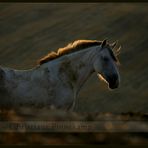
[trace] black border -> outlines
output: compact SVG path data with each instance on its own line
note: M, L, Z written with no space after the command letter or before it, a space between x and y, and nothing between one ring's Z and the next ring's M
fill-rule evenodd
M127 3L131 2L129 3L136 3L134 2L139 3L144 2L148 2L148 0L0 0L0 4L1 2L6 3L11 2L9 3L13 2L17 2L22 3L20 2L27 3L48 3L46 2L51 3L99 3L97 2L103 3L101 2L105 3L107 2L111 3L114 2L118 3L120 2Z
M53 148L62 148L60 147L65 148L76 148L74 147L81 148L93 148L91 147L96 148L136 148L134 147L139 148L147 148L147 145L123 145L115 144L101 145L103 144L99 145L95 145L87 144L89 145L86 144L82 145L1 145L1 148L11 148L9 147L14 148L18 147L17 148L21 147L26 148L26 147L29 148L39 148L37 147L42 148L48 148L46 147Z

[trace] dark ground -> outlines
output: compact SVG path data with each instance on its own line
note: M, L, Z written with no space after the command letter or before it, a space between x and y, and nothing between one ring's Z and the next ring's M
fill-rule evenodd
M134 112L140 113L140 115L148 112L148 90L147 92L148 84L148 62L147 58L148 54L147 30L148 22L148 3L98 3L90 4L92 3L85 4L77 3L73 4L71 3L67 4L63 3L59 4L41 4L17 4L13 3L5 4L0 3L0 65L18 69L27 69L35 66L37 60L45 55L50 51L55 50L66 45L70 42L79 39L95 39L102 40L106 38L111 42L118 40L122 47L121 55L119 57L121 64L120 68L121 82L120 88L114 91L109 91L105 83L99 82L99 81L95 73L87 82L81 92L74 111L79 114L86 112L96 113L101 112L111 112L115 114ZM58 135L49 133L43 134L34 134L22 133L18 134L14 133L5 133L0 135L0 143L16 143L14 144L23 143L45 143L43 144L59 143L128 143L132 144L147 143L148 139L147 133L115 133L67 134L62 133ZM14 111L8 111L6 118L8 120L12 120L16 117L20 117L21 115ZM43 112L39 112L39 116L51 111L48 110ZM139 121L143 119L143 116L135 115L139 117ZM32 110L30 113L36 115L36 112ZM1 112L1 116L6 115ZM28 117L21 116L26 119ZM50 119L49 115L46 119Z

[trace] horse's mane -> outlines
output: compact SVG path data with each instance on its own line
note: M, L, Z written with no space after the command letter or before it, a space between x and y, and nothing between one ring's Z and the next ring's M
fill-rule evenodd
M47 62L58 58L64 55L72 53L78 51L83 50L89 47L94 46L100 45L102 42L103 41L91 40L77 40L73 42L68 44L68 45L62 48L60 48L55 52L53 51L48 54L44 57L39 60L39 63L40 65Z

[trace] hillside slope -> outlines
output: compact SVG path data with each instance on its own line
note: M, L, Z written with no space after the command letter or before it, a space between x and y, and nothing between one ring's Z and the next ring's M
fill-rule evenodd
M119 57L121 64L120 68L121 80L120 88L114 91L109 91L106 85L102 82L100 82L95 74L89 79L83 88L77 101L75 111L82 112L113 112L117 113L130 111L139 112L148 112L148 90L147 92L148 84L148 63L147 59L148 53L147 31L148 21L148 4L142 3L131 4L129 3L98 3L94 4L88 3L89 4L71 3L67 4L63 3L59 4L50 3L46 4L14 4L8 3L10 4L0 4L0 65L20 69L25 69L34 67L36 65L36 61L41 57L45 55L50 51L55 50L66 45L70 42L79 39L95 39L102 40L106 38L111 42L118 40L122 47L122 51Z

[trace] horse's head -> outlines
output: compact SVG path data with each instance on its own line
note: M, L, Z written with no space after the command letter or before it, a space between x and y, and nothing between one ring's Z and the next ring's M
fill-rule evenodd
M100 46L100 48L97 48L96 51L96 55L94 59L94 68L95 70L98 74L101 79L108 83L108 85L110 89L114 89L118 87L120 82L120 78L117 66L118 61L113 51L114 46L115 48L116 42L110 45L108 44L106 40L104 40ZM119 52L119 49L115 50L118 52Z

